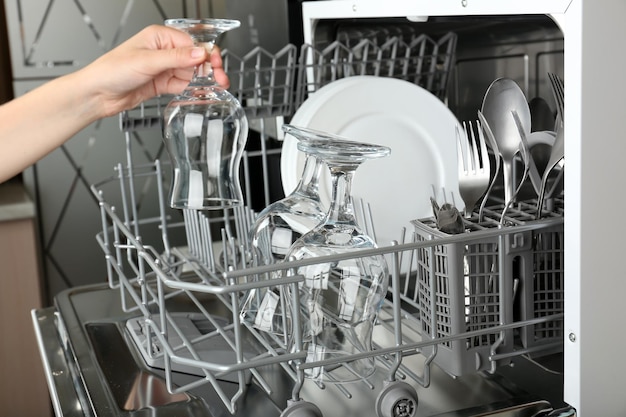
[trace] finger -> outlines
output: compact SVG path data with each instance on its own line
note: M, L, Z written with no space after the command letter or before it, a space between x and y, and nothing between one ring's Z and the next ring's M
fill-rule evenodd
M157 91L161 94L179 94L189 85L189 80L185 79L175 78L170 78L162 91ZM157 85L157 90L162 90L158 87Z
M186 47L182 48L178 48L158 50L144 50L144 67L149 69L154 76L167 71L189 68L193 67L203 62L207 59L207 53L205 49L201 47Z
M211 54L209 59L214 72L214 76L218 84L224 88L228 89L230 86L230 82L229 78L225 72L223 68L223 63L221 55L219 48L215 48Z
M221 49L216 44L211 51L210 60L212 67L216 68L219 67L221 68L223 66L223 62L221 54Z
M220 86L225 89L231 88L230 87L230 80L229 78L222 68L217 68L215 69L214 70L214 75L215 79Z

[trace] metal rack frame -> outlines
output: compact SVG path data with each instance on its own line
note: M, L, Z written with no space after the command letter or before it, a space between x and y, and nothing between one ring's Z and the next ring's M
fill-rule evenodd
M500 217L480 224L471 219L465 222L471 233L449 236L439 235L435 229L425 234L398 231L401 241L386 247L267 266L258 266L247 245L247 234L255 214L247 207L223 211L222 216L210 216L203 212L187 210L182 213L166 207L164 179L167 175L160 161L134 166L128 131L159 126L163 98L154 105L142 105L139 111L121 115L121 127L127 134L127 162L117 165L114 176L91 187L101 207L102 231L96 238L105 255L110 288L119 289L124 311L137 313L137 318L126 326L147 362L157 363L164 368L168 389L175 394L207 383L214 388L229 411L234 412L251 379L268 393L272 391L271 383L257 369L269 365L279 366L293 381L292 399L285 413L302 405L300 394L307 370L364 358L375 358L385 373L390 387L381 392L378 403L384 406L399 396L409 407L418 401L400 380L409 378L425 388L430 385L430 369L446 344L488 335L496 340L487 346L484 358L490 365L485 369L493 371L499 362L511 357L554 347L556 343L503 350L501 346L515 330L563 320L562 311L549 311L517 321L504 313L512 296L506 285L499 285L499 322L445 335L437 334L439 315L433 314L424 321L423 303L434 303L439 286L432 260L423 271L417 266L420 252L434 254L437 249L449 245L465 247L470 239L496 241L495 256L501 267L507 263L505 249L522 233L540 233L546 229L562 227L562 212L550 212L548 218L531 221L514 217L532 216L531 206L520 205L508 211L507 221L513 226L501 227ZM305 317L295 313L293 320L293 344L288 346L281 338L258 330L240 319L241 304L248 290L270 286L287 286L295 294L304 277L297 272L301 266L383 254L388 260L391 272L388 295L379 314L376 327L387 335L374 349L338 359L308 361L300 335ZM238 70L227 69L235 78L236 91L249 117L262 119L289 115L304 96L323 84L307 84L302 76L297 87L280 85L281 94L272 95L272 89L244 88L245 79L253 78L256 85L269 79L293 83L294 75L317 69L306 64L311 48L306 46L301 49L299 68L292 68L295 48L288 46L273 58L266 73L257 67L268 58L267 50L257 49L240 60L225 55L225 65L240 62ZM158 208L158 216L143 219L137 209L138 201L146 198L142 193L149 187L156 188L151 204ZM421 373L402 365L403 357L422 354L425 358ZM168 310L168 299L185 299L191 310L181 319L179 312ZM198 377L192 382L179 387L174 382L174 374L182 370ZM238 384L236 392L228 394L218 383L221 378ZM362 56L334 43L326 52L348 51L348 57ZM202 321L203 333L185 326L187 321ZM216 316L207 305L207 299L223 307ZM331 384L349 399L350 386ZM208 353L217 346L223 354L218 360ZM268 149L263 149L249 157L267 158ZM497 280L504 283L506 268L500 267ZM293 297L291 311L300 311L298 300ZM367 42L356 45L359 52L373 45ZM172 237L177 234L183 234L186 240L178 243ZM455 279L462 279L465 274L462 265ZM247 71L245 64L253 62L256 70ZM262 174L267 185L267 168L264 162ZM243 177L251 178L244 161ZM344 65L348 61L331 59L331 63ZM117 210L112 201L120 201L121 211ZM282 66L276 62L285 58L289 64ZM156 236L161 238L149 241L142 236ZM425 293L414 292L420 284ZM213 230L216 226L221 230L217 237ZM327 383L316 381L322 390ZM281 278L270 278L281 272Z
M200 254L171 245L168 237L171 229L196 227L198 217L186 216L184 223L171 223L163 200L162 170L160 162L129 169L118 165L116 178L91 187L100 203L104 231L97 238L104 252L109 274L109 285L120 290L123 308L127 311L136 311L139 319L135 324L143 338L139 344L150 359L162 358L169 390L180 393L203 384L211 384L230 411L234 412L238 401L244 394L251 376L268 393L272 391L271 384L255 369L269 365L279 365L294 381L293 400L298 401L306 370L369 357L377 358L388 372L387 380L396 381L400 375L411 378L424 387L429 385L430 367L445 343L487 335L499 335L496 342L489 346L486 358L495 370L496 361L517 355L530 353L528 349L502 351L499 346L511 330L563 319L559 311L517 322L503 316L498 324L446 336L424 334L419 314L423 297L416 300L406 280L415 280L413 271L402 272L403 259L416 257L419 250L432 251L440 245L465 245L469 239L496 239L502 249L507 247L506 240L509 236L538 232L554 226L557 216L507 227L484 227L466 234L447 236L434 236L427 240L411 239L406 243L362 251L357 254L343 254L266 266L251 266L246 256L206 259ZM391 272L388 297L381 311L378 323L389 335L387 339L393 343L345 358L308 362L300 337L304 317L295 314L293 328L293 347L286 346L283 340L254 328L239 319L243 297L250 289L273 285L289 286L295 294L304 277L297 273L299 267L373 255L385 255L389 260ZM131 190L139 188L137 182L149 180L159 188L161 215L152 219L141 219L134 216ZM168 300L173 297L183 297L189 301L190 308L212 327L210 332L190 337L187 329L179 326L175 313L168 310ZM181 368L195 369L199 379L185 386L174 386L172 374ZM109 185L118 185L122 194L122 215L106 201L104 189ZM423 353L427 358L421 374L402 366L402 357ZM157 228L162 238L162 251L142 241L140 228ZM229 350L227 359L216 362L207 352L206 343L217 339L222 349ZM204 304L205 297L217 299L229 312L229 317L215 317ZM223 253L228 253L228 242L242 242L246 233L230 236L224 235L210 244L221 242ZM239 389L233 396L223 392L217 380L225 378L238 383ZM436 279L429 279L430 294L438 292ZM439 328L438 315L430 316L430 328ZM504 311L510 297L500 297L500 311ZM340 385L334 386L350 398L350 388ZM243 208L232 214L235 219L247 215ZM272 272L285 272L284 277L270 279ZM239 254L246 254L246 243L239 243ZM298 300L294 297L291 311L299 311ZM505 251L499 251L500 263L506 256ZM537 352L547 346L540 345L531 349ZM195 239L201 234L193 233L187 239Z

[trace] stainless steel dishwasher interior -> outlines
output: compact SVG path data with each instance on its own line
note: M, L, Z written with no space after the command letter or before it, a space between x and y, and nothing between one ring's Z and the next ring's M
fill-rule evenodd
M550 17L543 15L514 15L510 16L468 16L430 17L427 22L412 23L403 18L320 20L315 27L315 45L320 49L336 40L353 37L353 43L371 37L394 35L398 31L405 31L411 35L425 33L435 38L449 32L455 33L458 37L454 59L445 100L459 120L475 120L485 92L490 83L497 78L506 77L517 81L526 94L529 101L538 96L549 102L552 110L556 111L549 85L548 72L563 75L564 61L563 33Z

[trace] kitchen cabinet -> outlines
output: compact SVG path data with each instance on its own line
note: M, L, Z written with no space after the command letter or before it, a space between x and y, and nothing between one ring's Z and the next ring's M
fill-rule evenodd
M623 123L626 92L626 60L622 47L626 32L622 20L626 12L626 2L619 0L531 0L527 1L487 0L348 1L306 2L303 8L303 22L305 42L310 42L314 26L320 19L394 17L408 17L417 20L430 16L443 16L548 14L558 23L564 34L565 113L565 152L567 163L565 174L565 293L565 359L564 400L576 408L579 416L623 416L626 409L626 399L618 382L626 373L626 363L622 358L625 338L619 330L624 314L621 309L626 291L622 261L626 248L623 238L626 233L626 223L614 220L600 210L608 207L620 209L626 202L626 197L620 193L621 169L626 148Z
M2 407L0 416L43 417L51 415L51 405L43 369L39 356L29 310L42 307L41 291L34 211L34 205L27 196L21 184L11 182L0 185L0 331L2 335L0 342L0 368L2 375L0 382L0 403Z

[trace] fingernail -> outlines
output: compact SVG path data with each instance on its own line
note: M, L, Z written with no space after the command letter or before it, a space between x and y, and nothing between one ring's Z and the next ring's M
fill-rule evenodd
M204 48L200 47L194 47L191 52L191 57L194 58L198 58L204 56L205 51Z

